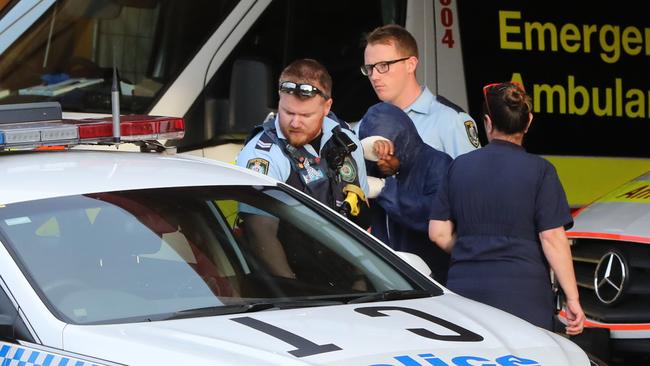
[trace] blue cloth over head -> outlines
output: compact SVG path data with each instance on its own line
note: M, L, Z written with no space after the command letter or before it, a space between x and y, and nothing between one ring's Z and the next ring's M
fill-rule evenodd
M359 127L359 139L374 136L381 136L392 141L395 147L394 154L400 161L400 167L396 175L386 178L384 187L376 199L371 200L372 216L372 234L396 250L408 252L419 255L431 267L435 280L445 283L448 266L449 256L428 239L428 222L430 205L441 181L445 176L452 160L450 156L431 147L423 142L410 118L399 108L387 103L379 103L371 107L361 120ZM370 176L381 176L375 162L365 161Z

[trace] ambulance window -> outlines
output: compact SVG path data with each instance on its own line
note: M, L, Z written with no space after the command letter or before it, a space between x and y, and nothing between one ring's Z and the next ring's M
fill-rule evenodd
M333 77L333 111L341 118L348 121L358 121L369 106L378 101L366 77L360 74L359 67L363 62L363 51L367 33L386 23L405 24L406 0L385 1L365 0L355 1L335 0L318 4L302 1L273 1L249 30L204 89L186 115L186 134L179 147L182 152L207 144L213 145L234 140L241 142L252 126L261 123L268 113L277 107L276 83L282 68L298 58L313 58L323 63Z
M158 96L172 83L238 2L234 0L135 0L123 1L101 0L58 0L14 42L0 54L0 104L40 101L59 101L67 112L111 113L110 95L114 65L117 69L121 80L121 113L145 113L152 107Z

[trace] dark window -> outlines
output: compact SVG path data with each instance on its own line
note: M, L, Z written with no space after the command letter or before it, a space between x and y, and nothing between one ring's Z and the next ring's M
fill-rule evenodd
M157 99L176 78L230 12L237 2L233 0L142 0L120 1L98 0L62 0L56 2L6 50L0 56L0 104L42 101L59 101L65 111L78 112L111 113L111 90L113 65L117 68L121 81L121 113L146 113L153 107ZM56 91L39 89L40 85L83 79L91 79L87 84L79 83Z
M19 339L33 342L33 339L22 320L18 315L18 311L10 299L5 292L5 291L0 288L0 320L3 326L7 324L13 324L13 328L5 334L0 334L0 338L5 337L11 339Z

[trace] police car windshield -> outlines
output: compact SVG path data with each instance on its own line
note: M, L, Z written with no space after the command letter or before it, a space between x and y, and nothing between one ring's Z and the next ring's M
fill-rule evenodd
M55 315L67 322L79 324L111 323L165 319L165 315L192 309L210 308L264 302L274 303L291 301L308 306L309 301L346 301L366 294L394 290L422 290L419 279L411 280L382 257L393 255L381 247L362 243L363 237L343 225L334 215L309 208L281 189L244 186L223 187L191 187L136 190L88 194L10 204L0 209L0 231L3 241L31 283Z

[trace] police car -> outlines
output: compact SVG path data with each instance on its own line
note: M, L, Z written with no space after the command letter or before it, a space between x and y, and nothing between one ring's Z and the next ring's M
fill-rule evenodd
M0 114L0 242L0 364L5 365L391 365L413 366L424 365L590 365L587 355L571 341L498 310L451 293L414 268L423 264L414 258L396 253L338 214L292 188L255 172L212 160L166 152L156 139L181 138L184 128L182 119L141 116L121 117L119 140L140 143L146 152L86 151L71 147L83 144L112 144L116 141L111 120L60 121L58 113L35 123L19 113ZM265 236L255 236L250 225L257 218L273 223ZM272 252L271 242L282 244L282 253ZM278 268L290 269L290 275L280 274Z
M649 354L650 347L650 246L650 172L628 182L582 209L575 216L575 226L567 233L572 242L572 252L580 293L581 302L588 319L584 326L605 331L605 336L609 336L610 340L604 344L611 346L611 352L636 352Z

